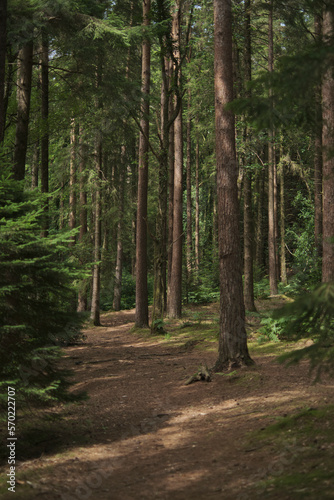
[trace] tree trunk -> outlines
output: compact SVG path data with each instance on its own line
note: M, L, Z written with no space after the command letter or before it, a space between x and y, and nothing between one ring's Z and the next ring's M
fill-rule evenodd
M183 172L183 142L182 119L182 102L179 107L179 111L174 123L174 184L173 207L173 229L172 252L171 277L168 285L167 314L169 318L180 318L182 314L182 261L183 219L182 204L183 192L182 178ZM173 14L173 39L175 43L175 51L174 55L177 66L176 76L178 88L178 92L181 93L181 70L180 66L181 62L180 47L180 33L181 27L180 18L181 14L180 1L178 1Z
M275 207L275 161L274 138L274 130L272 124L269 131L268 154L268 231L269 275L270 295L277 295L278 291L277 278L277 266L276 243L276 230ZM274 59L273 52L273 11L272 0L271 1L269 16L268 41L269 42L268 49L268 68L269 72L273 72L273 63Z
M42 193L49 193L49 133L48 129L49 103L49 84L48 65L49 61L48 50L48 36L43 29L42 34L41 55L40 59L41 71L40 77L41 97L42 134L41 141L41 161L40 168L41 190ZM44 210L42 229L42 237L46 237L48 235L49 223L49 206L48 201L46 198Z
M332 64L329 64L323 78L322 90L323 126L322 140L324 152L323 165L323 247L322 282L330 282L334 281L334 245L333 241L334 237L334 92L334 81ZM333 45L334 21L334 14L333 10L325 10L323 17L323 39L325 44Z
M264 224L264 216L265 194L265 181L266 173L263 167L262 169L257 172L256 183L257 200L257 204L256 211L257 209L256 224L256 232L255 259L257 271L257 278L263 277L265 265L264 258L264 245L265 241Z
M217 176L214 176L215 180L214 185L210 190L210 192L212 188L211 196L212 200L212 262L217 263L219 259L219 247L218 224L218 209L217 207L218 203L215 194L214 190L217 185Z
M199 143L199 139L197 136L196 141L196 181L195 179L196 187L195 210L195 267L197 276L198 278L199 266L200 262L199 255L200 254L199 247L200 243L199 232L199 166L200 158Z
M84 247L87 230L87 199L86 182L87 182L85 169L87 157L86 150L86 146L84 142L83 126L79 126L79 153L80 157L79 164L79 213L80 224L79 241ZM87 310L87 286L88 288L87 280L83 280L79 285L77 312L83 312ZM83 257L82 264L85 264L85 260Z
M114 290L113 309L118 312L121 308L122 275L123 267L123 232L124 210L124 197L125 157L124 159L125 151L125 146L123 146L121 167L121 171L119 177L119 209L117 229L117 248L116 257L115 280Z
M76 153L76 124L74 119L71 119L70 134L70 168L69 191L69 229L74 230L76 226L76 170L76 160L77 162ZM71 238L71 245L75 245L76 239L75 234Z
M40 142L41 141L37 140L34 145L33 158L31 176L31 188L34 189L38 187L39 168L40 156Z
M247 165L245 160L244 167L244 184L243 188L244 202L244 301L246 310L251 311L256 311L254 300L253 265L253 221L252 198L252 171ZM250 83L252 77L251 70L251 35L250 12L250 0L245 0L245 46L244 61L246 85ZM248 137L249 133L247 126L245 124L244 135L245 147L247 148ZM246 87L245 92L245 97L251 98L251 91Z
M137 222L136 247L136 305L135 322L137 327L148 327L148 300L147 277L147 204L148 182L149 122L149 104L150 80L150 62L151 48L149 38L143 40L142 51L142 87L141 122L140 120L141 129L139 143L139 162L138 185ZM150 14L151 0L143 0L143 23L144 27L150 26Z
M281 281L285 286L287 283L286 255L285 246L285 190L284 192L285 187L284 164L285 163L282 157L283 156L281 153L281 160L279 166L280 190L280 238L281 242L280 247L281 274Z
M138 186L138 167L137 169L138 161L138 151L139 149L137 141L133 141L132 148L131 156L135 161L132 161L130 166L131 170L131 206L133 207L131 221L131 243L132 247L131 256L131 274L135 280L136 272L136 232L137 210L137 203L138 196L137 192Z
M7 25L7 0L1 0L0 3L0 143L2 143L4 139L5 123L5 89L6 67L6 45L7 31L6 33Z
M316 90L315 102L316 110L316 127L314 141L315 141L314 172L314 216L315 218L314 225L315 243L318 257L322 257L322 216L323 218L322 209L322 135L321 112L321 86L320 84ZM315 23L315 33L316 39L320 42L322 38L321 34L322 26L322 21L320 16L316 16Z
M252 198L252 176L251 171L245 171L243 182L244 210L244 297L245 309L248 311L256 311L254 300L253 266L253 221Z
M187 271L187 288L189 292L191 286L192 280L192 213L192 184L191 173L192 175L191 162L192 158L191 157L191 92L189 88L188 93L188 109L187 132L187 153L186 174L187 196L187 244L186 249Z
M168 162L169 140L169 129L171 125L169 118L169 87L170 83L169 66L169 60L163 56L163 41L160 39L161 47L160 61L162 81L161 94L160 147L160 151L158 156L159 166L158 207L156 221L156 232L154 240L154 287L152 317L152 334L156 329L156 319L162 319L166 308L166 300L167 296L166 283L167 261L167 220L168 194Z
M168 279L167 277L168 288L171 281L172 260L173 242L173 217L174 195L174 123L172 123L169 130L169 146L168 159L169 163L168 186L168 243L167 256L168 266L167 273ZM170 118L174 110L172 97L170 97L169 108L169 112ZM170 75L170 79L172 76L172 62L170 62Z
M101 190L102 166L102 143L100 133L97 132L95 151L95 197L94 224L94 260L92 286L92 295L91 314L90 318L94 325L95 326L101 326L100 319L100 290L101 246Z
M219 371L252 363L247 346L247 337L245 327L245 313L243 295L239 225L238 188L237 183L238 171L235 146L235 130L234 115L225 109L226 105L233 100L232 34L232 21L231 4L229 0L214 0L214 62L215 96L216 159L217 171L218 229L219 256L220 266L220 316L219 355L214 370Z
M14 149L14 159L13 172L15 180L23 180L25 177L25 167L28 138L30 104L32 73L33 51L33 42L29 41L21 48L18 54L18 65L17 88L17 119Z

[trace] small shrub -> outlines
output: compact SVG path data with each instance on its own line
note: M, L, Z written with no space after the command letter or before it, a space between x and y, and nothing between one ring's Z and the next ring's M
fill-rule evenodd
M285 318L274 319L272 316L268 316L261 319L261 327L258 331L262 334L258 338L258 342L261 343L270 341L274 342L278 342L284 338L285 327L288 320Z
M260 281L254 282L254 298L257 299L262 299L266 298L270 295L269 282L268 277L263 277Z
M151 332L155 334L162 334L162 335L166 333L164 326L165 324L163 319L159 318L152 322L151 328Z

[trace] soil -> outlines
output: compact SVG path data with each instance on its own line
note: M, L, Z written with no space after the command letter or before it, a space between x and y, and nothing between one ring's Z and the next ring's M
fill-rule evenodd
M293 445L287 443L279 450L269 448L250 436L285 416L308 407L318 407L332 402L334 384L330 381L312 384L306 364L284 369L276 361L274 356L252 356L257 364L229 375L216 373L211 382L200 381L185 386L185 382L203 363L213 367L217 357L216 345L213 350L205 350L196 342L189 341L179 344L156 338L152 341L133 330L134 310L106 314L102 319L103 327L87 329L84 343L65 348L64 367L74 368L73 391L86 390L90 399L79 403L64 406L49 415L59 433L59 444L54 435L40 444L37 458L26 457L17 464L18 480L16 498L51 500L66 499L128 500L139 499L207 500L211 499L240 500L262 498L281 499L295 498L293 494L282 494L273 490L264 492L259 483L263 479L286 472L297 458ZM57 422L57 413L63 418Z

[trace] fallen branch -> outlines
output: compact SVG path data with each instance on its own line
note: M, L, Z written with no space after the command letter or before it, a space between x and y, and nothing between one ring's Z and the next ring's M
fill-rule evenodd
M202 381L210 382L211 380L211 376L209 370L207 366L202 365L198 371L188 379L185 383L185 385L188 385L194 382L204 380Z

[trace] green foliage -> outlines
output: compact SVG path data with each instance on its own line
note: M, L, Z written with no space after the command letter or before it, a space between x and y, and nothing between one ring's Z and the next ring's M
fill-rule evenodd
M151 325L151 332L155 334L160 334L162 335L166 334L164 319L158 318L153 321Z
M9 383L19 389L21 395L41 401L67 398L66 390L68 386L64 373L57 369L57 360L61 354L60 346L76 339L80 334L82 318L70 309L75 297L73 286L73 281L81 276L75 263L70 260L68 253L70 233L52 234L45 238L40 237L42 211L36 206L43 206L43 199L22 192L20 185L4 173L0 179L0 372L0 382L3 386Z
M121 309L130 309L135 307L136 286L135 281L133 277L130 273L126 272L123 273L122 284L122 292L121 305Z
M257 299L261 299L266 298L270 295L269 282L268 277L264 277L259 281L254 282L254 298Z
M316 370L318 378L323 371L334 375L334 284L330 283L324 283L310 293L301 296L292 303L273 313L273 317L278 320L285 320L284 329L284 336L289 340L295 341L306 338L312 339L312 343L303 348L281 356L280 360L290 364L297 363L304 358L310 360L310 371Z
M286 231L286 237L287 243L293 254L293 267L295 274L295 279L299 282L299 286L308 289L313 286L321 280L321 268L320 261L316 253L314 233L314 208L312 200L305 197L299 190L292 205L298 209L298 215L297 219Z
M277 342L281 340L284 336L285 326L288 320L284 317L280 318L274 318L270 315L261 319L261 327L258 331L262 334L258 338L258 342L261 343L270 341Z
M211 255L203 256L203 262L201 262L200 270L196 273L194 273L193 281L187 289L187 285L183 287L187 292L186 299L188 303L199 304L215 302L219 300L220 294L218 267L218 263L213 259Z
M218 300L219 300L219 296L220 294L219 289L215 288L207 288L205 285L201 284L194 288L193 290L189 292L188 297L188 301L189 303L200 304L214 302Z

